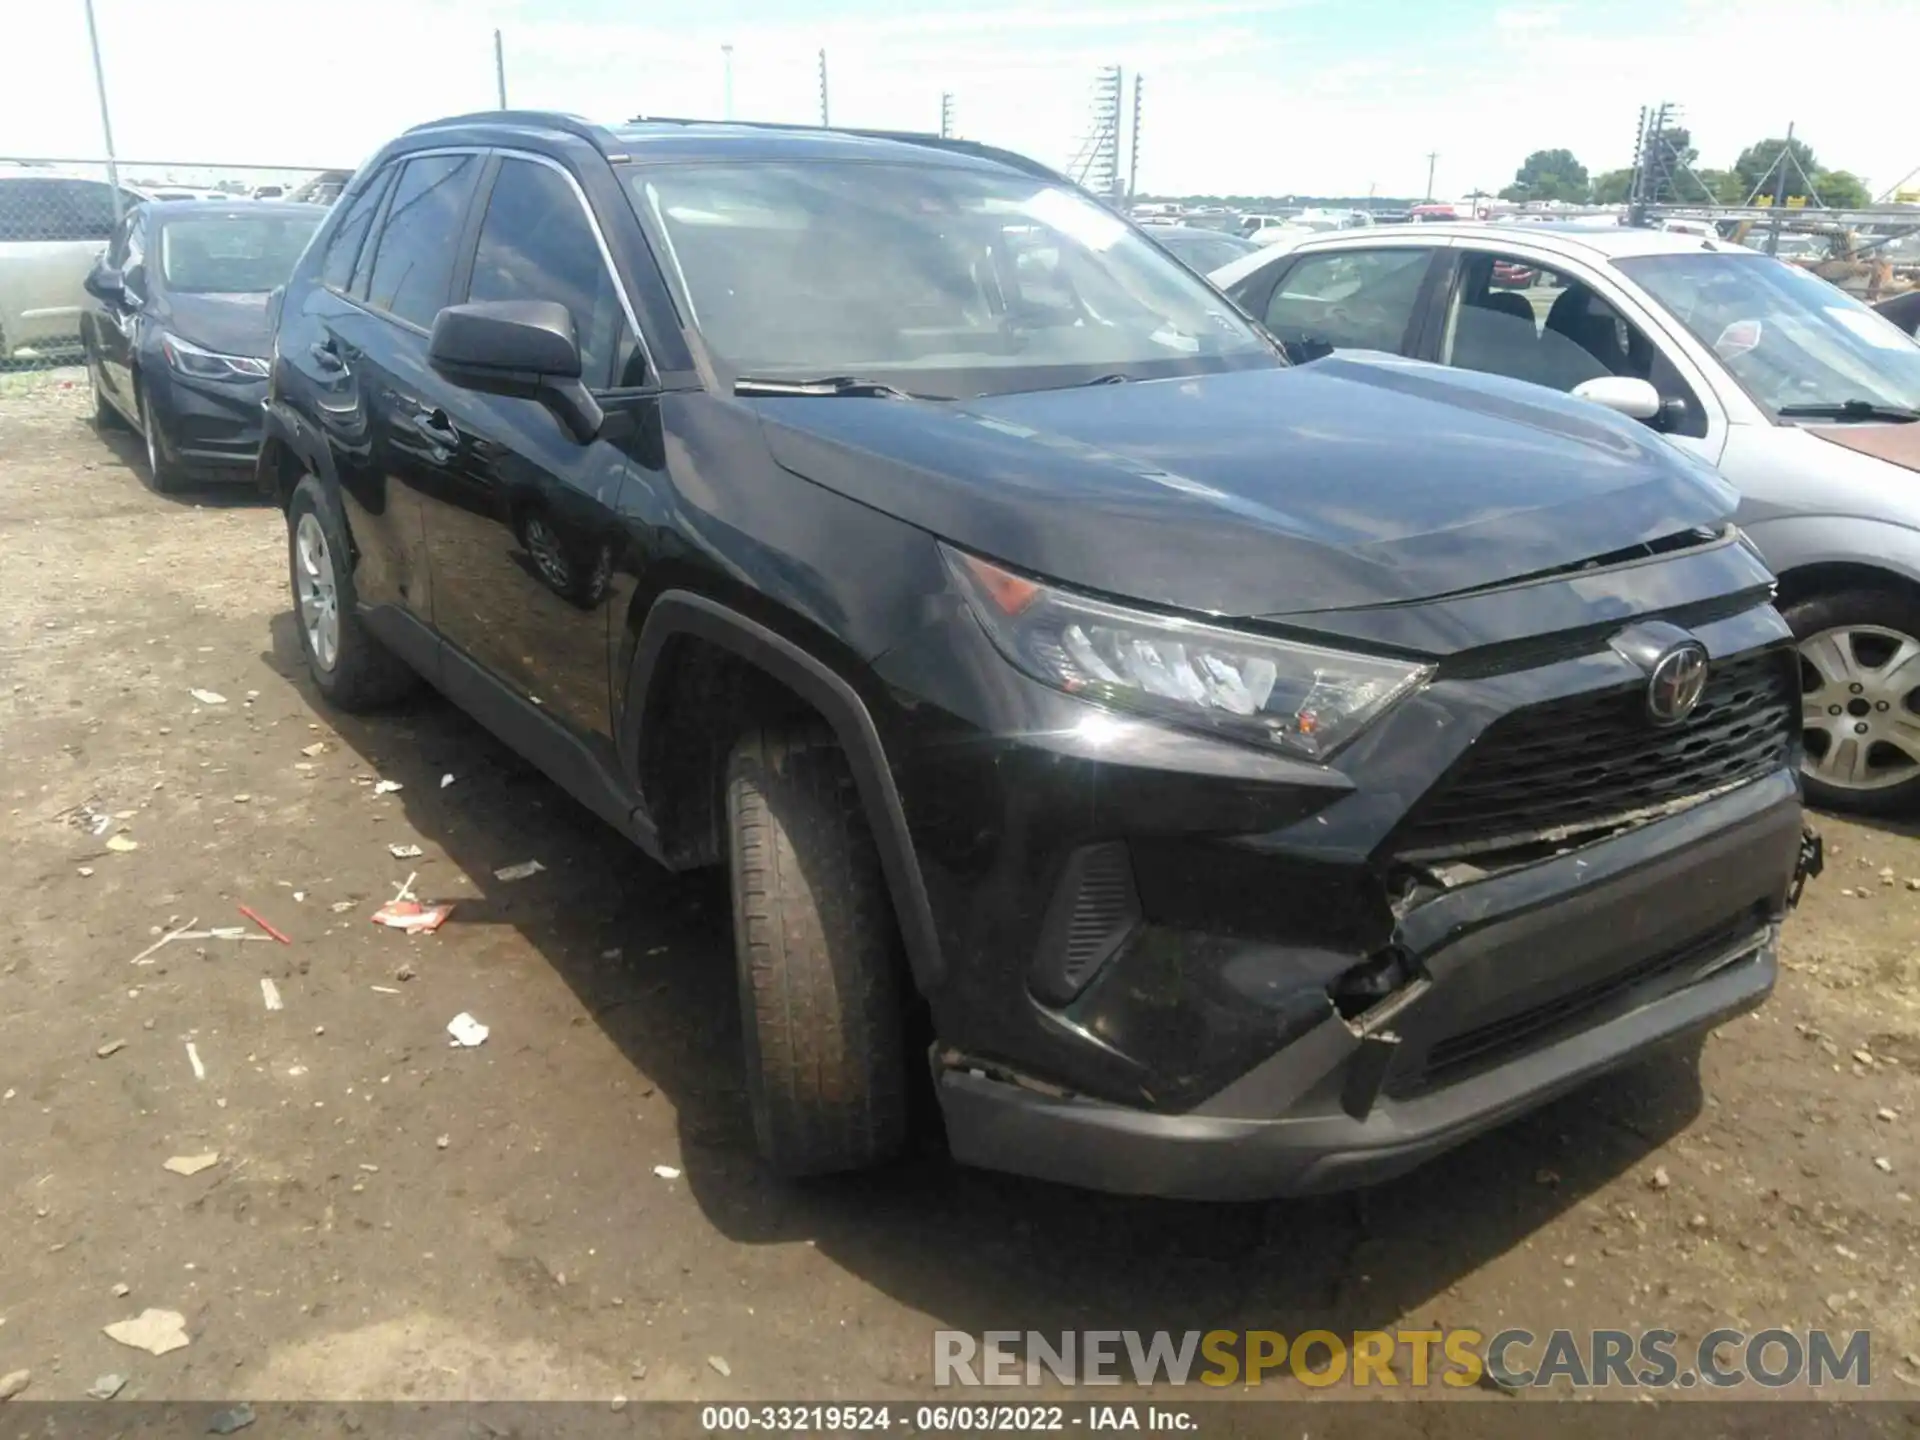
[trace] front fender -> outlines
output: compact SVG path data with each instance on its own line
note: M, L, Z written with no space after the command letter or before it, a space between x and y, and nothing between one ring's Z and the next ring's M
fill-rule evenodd
M1743 527L1776 575L1784 578L1799 570L1818 565L1843 564L1882 570L1920 585L1920 529L1880 519L1840 515L1787 515L1764 520Z
M270 397L263 407L263 441L255 470L255 482L263 494L275 500L284 511L300 474L314 474L330 486L337 485L331 454L323 435L296 410L280 400Z

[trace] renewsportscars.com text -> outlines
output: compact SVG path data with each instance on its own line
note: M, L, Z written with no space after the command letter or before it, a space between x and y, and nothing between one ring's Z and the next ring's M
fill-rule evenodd
M1465 1329L1350 1332L1207 1331L934 1332L934 1384L941 1387L1073 1385L1255 1385L1289 1379L1313 1387L1473 1387L1487 1377L1507 1388L1543 1387L1562 1381L1579 1388L1717 1388L1845 1385L1864 1389L1871 1384L1871 1332L1717 1329L1686 1345L1672 1329L1553 1331L1540 1334L1517 1327L1490 1333Z

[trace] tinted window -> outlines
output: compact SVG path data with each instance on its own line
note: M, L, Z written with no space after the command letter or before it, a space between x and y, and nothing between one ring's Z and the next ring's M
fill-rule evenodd
M113 235L117 219L112 188L105 184L81 180L58 181L72 218L73 238L107 240Z
M366 303L423 328L430 327L437 312L446 305L462 221L478 174L479 158L473 155L440 155L411 160L404 165L384 217L367 284Z
M389 166L372 179L354 198L343 213L330 238L321 273L321 283L341 291L348 289L370 228L396 168Z
M1460 278L1452 298L1440 356L1442 363L1523 380L1567 393L1587 380L1608 376L1625 376L1648 380L1672 403L1664 426L1677 433L1705 435L1705 416L1690 388L1647 336L1578 278L1552 271L1521 257L1491 254L1464 255Z
M1346 249L1304 256L1282 277L1266 308L1266 325L1297 359L1309 359L1339 347L1400 352L1409 332L1432 251L1427 249L1396 248L1376 250Z
M616 356L624 371L633 348L615 286L580 201L565 176L547 166L507 158L501 164L482 224L467 298L472 301L548 300L565 305L572 315L582 357L582 374L589 386L641 383L639 375L615 375Z

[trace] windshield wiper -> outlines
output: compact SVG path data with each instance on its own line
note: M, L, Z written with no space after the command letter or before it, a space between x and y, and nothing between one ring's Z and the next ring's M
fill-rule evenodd
M814 379L798 380L756 377L741 377L735 381L734 392L737 396L778 396L851 397L905 399L928 398L913 395L883 382L848 376L835 376Z
M1840 402L1797 404L1778 407L1775 413L1784 418L1824 418L1842 420L1874 420L1902 423L1920 422L1920 410L1896 405L1889 405L1858 399L1850 399Z
M1123 373L1111 373L1101 375L1084 382L1079 382L1082 387L1102 386L1130 382L1132 377Z

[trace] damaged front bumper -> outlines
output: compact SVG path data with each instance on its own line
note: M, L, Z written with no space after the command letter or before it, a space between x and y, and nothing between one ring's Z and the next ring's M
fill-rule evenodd
M935 1076L953 1153L963 1161L1103 1190L1202 1199L1244 1199L1338 1189L1385 1179L1664 1043L1705 1030L1760 1003L1775 983L1778 920L1821 861L1820 841L1802 823L1797 782L1785 770L1636 830L1446 891L1406 910L1396 927L1397 984L1362 1011L1333 1007L1274 1053L1198 1103L1176 1113L1073 1094L948 1048L935 1052Z

